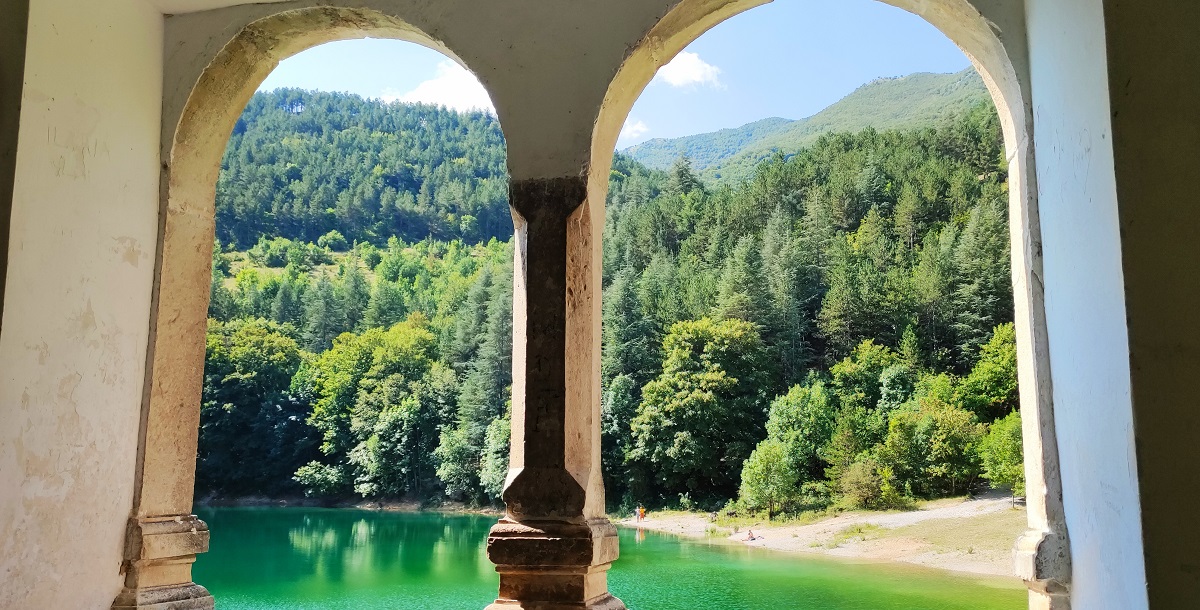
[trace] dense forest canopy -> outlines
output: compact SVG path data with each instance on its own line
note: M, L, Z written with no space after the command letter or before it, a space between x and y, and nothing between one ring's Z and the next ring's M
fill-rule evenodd
M915 498L961 493L985 478L1019 491L1021 471L1007 221L1007 178L996 115L990 105L982 105L922 129L826 134L804 149L767 158L744 181L704 181L684 157L662 172L618 154L613 163L605 231L602 371L603 459L610 503L716 507L772 514L830 505L899 506ZM511 369L512 231L504 194L503 144L493 118L421 106L385 105L348 96L283 91L255 96L231 141L221 176L197 487L202 496L262 494L496 502L503 484L508 458Z
M312 241L334 229L350 240L383 244L391 236L415 242L426 237L475 243L495 237L506 239L511 232L511 219L507 207L507 176L504 140L495 118L484 112L461 113L430 105L385 103L348 94L281 89L254 95L235 127L222 162L216 201L219 241L247 249L262 236Z

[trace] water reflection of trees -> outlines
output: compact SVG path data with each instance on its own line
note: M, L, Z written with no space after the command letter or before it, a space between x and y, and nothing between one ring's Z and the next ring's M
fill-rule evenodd
M477 573L487 524L477 524L475 519L434 514L398 514L331 511L306 515L302 523L289 528L288 539L293 552L308 559L317 571L328 579L341 580L347 571L385 573L411 578L422 577L438 572L460 576Z
M410 514L345 510L295 509L224 509L206 514L214 534L214 544L222 544L222 557L237 559L204 567L220 575L223 582L247 584L266 582L299 582L315 577L326 583L382 581L387 582L426 581L432 578L462 579L475 577L490 566L484 555L483 544L492 519L426 513Z

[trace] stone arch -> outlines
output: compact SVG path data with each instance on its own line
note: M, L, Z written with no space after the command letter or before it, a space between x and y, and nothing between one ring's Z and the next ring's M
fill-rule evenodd
M310 7L266 14L241 28L200 71L175 109L169 96L164 110L158 242L134 496L125 552L125 585L113 608L169 607L174 608L213 608L213 599L204 588L191 582L191 566L196 554L208 549L208 526L191 514L199 418L198 398L202 388L212 243L214 237L216 184L222 155L238 118L259 85L283 59L325 42L371 37L394 39L418 44L438 51L465 67L465 63L444 44L397 16L368 8Z
M960 47L982 77L997 108L1003 132L1006 155L1009 164L1010 228L1021 401L1027 481L1028 531L1015 543L1016 572L1029 586L1031 608L1069 608L1070 559L1055 432L1049 352L1042 277L1041 235L1032 149L1032 118L1024 15L1020 8L975 0L879 0L924 18ZM631 49L609 86L597 118L593 134L587 199L595 206L606 199L607 179L618 134L633 105L660 67L711 28L740 13L765 4L772 0L682 0L660 19L638 45Z

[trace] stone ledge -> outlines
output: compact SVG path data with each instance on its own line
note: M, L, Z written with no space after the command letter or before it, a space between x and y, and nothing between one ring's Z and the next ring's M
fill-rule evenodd
M1050 531L1028 530L1017 541L1014 548L1014 560L1016 575L1025 581L1030 592L1043 596L1046 607L1056 610L1065 610L1069 608L1069 598L1071 570L1069 545L1066 539Z
M586 602L571 603L520 602L513 600L506 600L500 599L485 608L485 610L626 610L625 605L617 598L608 593Z
M1052 532L1036 530L1028 530L1016 541L1014 551L1015 567L1017 575L1026 581L1056 581L1063 584L1068 583L1071 576L1069 547L1066 540Z
M204 587L190 582L185 584L141 589L123 589L114 602L111 610L213 610L215 605L214 599Z
M209 532L207 524L194 515L181 515L176 517L144 519L130 525L131 549L136 551L129 559L141 561L191 556L208 551L209 545Z
M610 564L618 558L619 552L616 528L606 519L593 520L586 523L569 523L554 521L517 521L503 519L491 529L487 541L487 553L490 560L498 566L498 570L505 571L515 568L524 571L538 571L547 570L565 573L573 571L561 569L573 567L585 569L589 567Z

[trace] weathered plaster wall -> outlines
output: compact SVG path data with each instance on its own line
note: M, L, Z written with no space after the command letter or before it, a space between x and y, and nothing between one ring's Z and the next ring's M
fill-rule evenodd
M1147 607L1131 404L1128 339L1109 110L1103 14L1100 0L1027 0L1036 162L1044 255L1045 302L1065 509L1072 552L1072 607L1084 610L1134 610Z
M162 16L143 0L78 1L40 0L31 5L9 250L8 291L4 304L0 362L0 608L107 608L119 590L124 531L130 511L140 415L159 195L158 137L161 100Z
M13 0L0 7L0 310L3 305L6 281L9 229L18 136L29 4L27 0ZM2 318L0 318L0 331L2 331Z
M1196 304L1200 302L1200 208L1197 204L1195 169L1200 152L1200 82L1194 77L1200 58L1200 3L1164 0L1104 1L1109 66L1108 72L1126 300L1128 318L1134 416L1149 597L1152 608L1194 608L1200 599L1200 559L1195 546L1200 537L1196 506L1200 505L1200 420L1196 382L1200 377L1200 326Z

